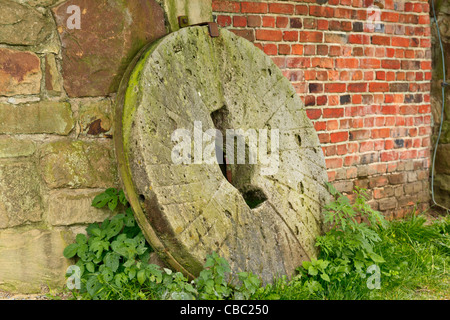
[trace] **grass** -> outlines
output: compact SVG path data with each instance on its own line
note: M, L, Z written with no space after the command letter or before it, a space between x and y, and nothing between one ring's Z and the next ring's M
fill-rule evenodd
M306 291L300 279L294 279L290 281L280 278L271 286L267 286L255 299L284 299L295 300L314 299L337 300L435 300L450 299L450 277L449 273L450 259L450 217L442 218L437 220L431 224L427 224L426 218L422 215L413 215L407 219L390 222L387 228L379 232L381 240L376 247L377 252L384 258L385 262L381 264L381 288L370 290L367 286L367 280L354 273L350 273L346 278L339 282L331 282L325 286L323 291L311 293Z

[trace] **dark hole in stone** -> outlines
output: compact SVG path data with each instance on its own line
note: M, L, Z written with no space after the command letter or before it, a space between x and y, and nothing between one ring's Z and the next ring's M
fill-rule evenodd
M139 197L139 201L141 202L145 202L146 199L144 195L140 194Z
M226 130L231 128L228 121L229 112L227 106L224 105L223 107L211 113L211 117L215 127L217 129L221 132L223 137L222 146L218 146L216 141L216 156L221 172L228 182L238 189L247 204L252 210L267 200L267 197L260 188L252 185L251 180L255 167L249 160L249 153L247 141L245 143L246 151L245 164L237 164L236 154L237 155L236 144L234 144L234 159L227 159L226 140Z
M249 190L243 192L240 190L243 197L248 206L252 209L254 209L267 200L267 198L263 191L259 188L255 187L252 186Z
M296 138L297 142L300 147L302 146L302 140L300 135L296 134Z

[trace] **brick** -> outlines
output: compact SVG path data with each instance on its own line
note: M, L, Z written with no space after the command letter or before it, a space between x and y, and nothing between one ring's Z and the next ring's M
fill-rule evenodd
M287 27L289 23L289 19L288 17L280 16L276 18L276 27L279 28L285 28Z
M386 162L391 161L398 160L399 156L397 151L383 151L380 153L380 157L381 161Z
M344 109L342 108L325 108L323 111L323 118L339 118L344 116Z
M255 37L256 35L256 40L269 41L281 41L283 37L283 35L282 31L278 30L271 30L257 29L256 32Z
M336 68L343 69L348 69L346 68L354 69L358 68L359 64L359 60L355 58L337 58L336 61Z
M364 58L360 60L360 68L366 68L375 69L380 68L381 62L379 59L365 58Z
M308 6L306 5L296 5L295 10L295 14L298 15L308 15Z
M284 44L279 44L278 47L278 54L283 55L289 55L291 51L291 49L290 45Z
M299 18L290 18L290 28L302 28L303 24L302 25L302 20Z
M329 18L333 17L334 13L334 9L330 7L320 6L314 5L310 5L309 10L309 12L310 16L325 17Z
M388 177L389 181L389 183L395 185L400 184L404 184L406 181L407 176L405 172L403 172L401 173L393 174Z
M322 32L314 31L301 31L300 34L300 42L322 42L323 38L323 34Z
M389 182L387 177L385 176L380 176L376 177L373 177L369 179L369 184L370 188L381 187L386 186Z
M223 1L221 0L219 1L216 0L212 2L212 10L216 12L230 12L235 13L240 11L240 4L239 2L231 1Z
M374 139L382 138L386 138L390 137L390 129L388 128L383 128L379 129L372 129L371 132L371 138Z
M235 29L234 29L229 29L229 30L237 35L246 39L251 42L255 41L255 37L254 30ZM283 66L279 65L280 68L283 68L281 67Z
M347 85L347 91L352 92L366 92L367 90L367 83L352 83Z
M326 165L326 166L328 169L341 168L343 164L343 160L340 156L339 158L331 158L325 159Z
M283 40L286 41L298 41L299 34L298 31L284 31L283 34Z
M392 198L388 198L379 200L378 205L379 203L379 210L384 211L384 210L393 209L397 207L397 199L394 197L390 197Z
M262 20L260 16L254 15L249 15L247 18L247 23L249 27L259 27L261 26L261 22Z
M409 38L401 37L395 37L395 36L391 38L391 45L394 46L405 47L409 47L410 43L410 39Z
M233 26L236 27L246 27L247 25L247 18L243 16L233 16Z
M224 27L230 26L232 23L232 18L230 16L226 16L220 15L217 18L217 24L218 22L219 26Z
M325 42L328 43L348 44L348 35L346 34L328 33L325 33Z
M273 44L267 44L263 46L263 50L265 54L270 55L275 55L279 52L278 51L277 45Z
M294 8L295 8L293 4L272 3L271 3L269 5L269 11L270 13L289 14L293 14L294 12Z
M325 91L331 93L336 93L345 92L346 90L346 84L344 83L328 83L326 84L325 85Z
M276 21L275 17L269 16L263 16L262 19L262 26L265 27L274 28L275 26L275 21Z
M373 82L369 84L369 91L372 92L385 92L389 91L389 83L385 82Z
M318 119L321 117L322 113L323 112L319 109L308 109L307 108L306 113L309 119L313 120ZM320 127L315 130L320 131ZM316 124L318 124L317 121Z
M344 132L336 132L330 133L330 139L331 143L335 143L340 142L347 141L349 135L347 131L342 131Z
M310 67L311 63L311 59L310 58L302 57L291 57L286 59L286 66L289 68L306 68Z
M311 65L312 67L327 68L333 68L334 61L330 58L312 58L311 61Z
M267 3L251 2L241 2L241 12L244 13L267 13L268 9L268 7Z
M349 132L349 140L353 141L356 140L365 140L369 138L370 138L370 130L366 130L364 129L362 130L353 130Z
M382 60L381 63L381 67L385 69L400 69L400 61L398 60L394 60L388 59L386 60Z
M344 157L344 165L348 167L353 166L360 163L360 157L356 155L349 155Z

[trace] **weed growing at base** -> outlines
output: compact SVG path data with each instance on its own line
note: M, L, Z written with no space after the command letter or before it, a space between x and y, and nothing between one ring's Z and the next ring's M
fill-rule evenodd
M449 298L450 279L448 272L450 257L449 216L427 226L425 218L415 214L406 220L387 222L382 215L367 204L367 195L364 189L355 189L356 199L353 204L329 184L334 200L325 207L324 214L328 232L317 238L316 245L320 248L319 259L305 262L297 269L298 273L289 280L286 276L278 277L273 283L264 286L257 275L247 272L238 273L236 280L229 276L230 268L228 262L214 252L207 257L204 268L196 279L190 281L180 273L148 263L151 249L134 219L132 211L122 191L108 189L94 199L92 205L99 208L107 206L112 212L122 205L124 213L118 214L100 224L91 224L87 229L87 237L83 234L77 235L75 242L64 249L64 257L77 259L76 265L79 269L80 288L71 290L76 299L207 299L287 299L292 300L315 299L396 299Z

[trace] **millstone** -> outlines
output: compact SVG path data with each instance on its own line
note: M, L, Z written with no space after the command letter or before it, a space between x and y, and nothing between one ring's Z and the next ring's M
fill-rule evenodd
M251 271L260 275L265 282L271 282L274 276L291 275L301 262L316 257L315 237L321 233L322 224L321 209L329 196L325 183L327 179L324 159L315 130L307 117L302 103L291 84L268 56L249 42L224 29L220 30L219 37L211 38L206 27L183 28L153 43L142 51L129 68L119 91L116 109L116 152L124 187L139 223L147 239L157 252L169 265L191 277L197 276L203 265L207 255L214 251L229 261L233 273ZM241 129L240 133L247 133L254 129L261 137L266 129L268 156L278 157L279 162L250 161L250 150L254 150L249 138L245 145L245 162L238 162L228 141L216 144L216 161L208 162L198 156L198 149L205 151L208 140L195 144L200 125L201 132L222 132L224 140L229 129ZM174 160L174 151L179 140L174 141L174 133L182 129L192 134L187 162L179 163Z

